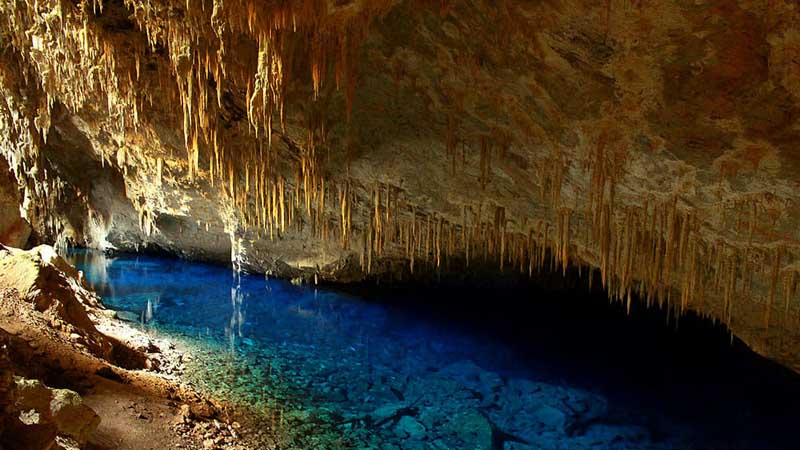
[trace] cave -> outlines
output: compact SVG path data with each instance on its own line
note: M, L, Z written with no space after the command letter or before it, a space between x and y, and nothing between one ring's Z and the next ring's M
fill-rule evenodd
M0 449L414 449L561 450L794 449L793 426L800 417L800 276L800 157L800 8L790 0L608 0L600 3L581 0L0 0Z

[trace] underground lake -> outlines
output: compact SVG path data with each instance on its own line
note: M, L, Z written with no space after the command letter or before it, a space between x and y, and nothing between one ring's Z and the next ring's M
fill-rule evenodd
M264 427L277 432L280 448L313 449L485 449L489 450L574 449L640 450L645 449L760 450L796 448L793 426L800 418L800 376L754 354L721 326L688 314L676 320L657 307L647 308L635 302L629 314L620 303L610 303L604 293L588 291L585 281L575 286L546 289L519 279L489 283L435 283L422 285L366 286L341 290L234 272L228 267L157 256L75 251L68 257L118 316L154 336L164 336L191 350L186 379L198 389L255 411Z

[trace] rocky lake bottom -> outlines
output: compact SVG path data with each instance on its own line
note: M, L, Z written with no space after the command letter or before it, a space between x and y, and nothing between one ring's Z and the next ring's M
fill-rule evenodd
M726 340L723 330L693 331L711 335L710 344L697 347L673 325L627 316L596 299L577 316L548 300L540 309L529 292L508 304L515 292L436 292L438 300L427 305L425 293L401 292L386 299L270 280L263 276L232 274L229 268L158 257L77 252L70 258L119 317L191 348L192 359L187 364L187 380L199 388L263 414L262 425L280 435L281 448L314 449L480 449L495 450L774 449L791 448L791 426L800 416L793 406L800 397L800 381L737 348L742 344L720 344Z

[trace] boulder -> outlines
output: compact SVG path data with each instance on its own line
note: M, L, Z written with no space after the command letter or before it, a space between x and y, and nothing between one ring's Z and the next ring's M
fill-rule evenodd
M89 311L98 309L100 302L99 298L85 287L77 270L61 258L51 246L42 245L28 251L0 246L0 289L15 289L22 299L31 303L35 310L49 316L51 323L58 324L76 334L78 338L94 355L107 359L111 356L114 344L110 339L98 331L89 316Z
M50 425L54 427L58 434L71 438L80 443L85 443L100 423L100 419L92 409L83 404L81 397L76 392L65 389L53 389L49 388L37 380L32 380L16 377L15 381L16 389L16 408L28 418L26 425Z

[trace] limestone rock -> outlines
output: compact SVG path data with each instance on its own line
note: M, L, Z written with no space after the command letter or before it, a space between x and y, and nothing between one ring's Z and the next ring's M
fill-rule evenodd
M79 395L73 391L65 389L50 389L37 380L29 380L18 377L15 379L17 399L16 408L21 411L35 412L37 417L36 424L52 424L59 434L72 438L79 442L85 443L100 423L100 418L88 407L83 404Z
M27 251L0 246L0 289L14 289L38 311L46 317L53 328L63 331L66 338L85 346L95 355L112 361L116 360L127 367L143 367L144 363L142 355L123 346L97 330L89 314L102 312L102 306L98 297L84 285L78 272L58 255L52 247L43 245Z
M92 432L96 429L100 422L100 419L94 411L83 404L81 398L76 392L65 389L54 389L52 392L52 398L50 404L50 413L54 422L58 426L59 433L72 438L79 442L87 442Z
M18 190L17 181L11 173L5 160L0 156L0 244L7 245L13 247L23 247L27 244L31 231L31 226L20 214L20 201Z

